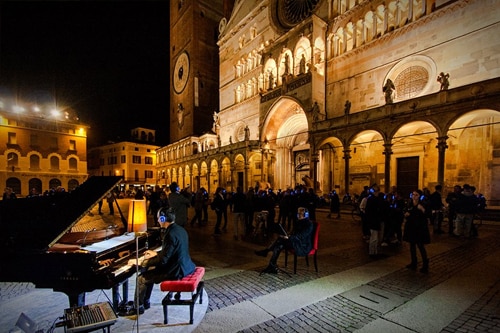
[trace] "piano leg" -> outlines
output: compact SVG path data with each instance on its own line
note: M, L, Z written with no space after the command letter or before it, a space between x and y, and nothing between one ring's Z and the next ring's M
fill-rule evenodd
M113 286L112 289L113 306L116 312L118 309L120 302L120 298L119 288L120 284L122 287L122 295L123 295L122 299L122 303L125 304L128 302L128 279L125 280Z
M81 293L75 293L67 291L64 291L68 297L70 307L80 307L84 305L85 305L85 292Z

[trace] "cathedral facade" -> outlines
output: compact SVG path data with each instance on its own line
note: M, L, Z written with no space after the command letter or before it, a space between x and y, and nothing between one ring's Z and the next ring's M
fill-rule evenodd
M335 188L338 193L360 193L364 186L378 183L385 192L395 185L405 194L416 188L430 188L442 183L445 194L457 184L470 183L488 198L490 206L500 206L500 59L499 53L500 11L494 0L399 0L395 1L321 0L295 1L271 0L233 2L231 15L221 18L218 28L219 78L218 109L213 114L211 132L193 134L157 150L157 177L162 185L173 181L196 188L203 186L212 194L219 185L231 190L256 186L283 189L301 183L313 187L317 193L327 193Z

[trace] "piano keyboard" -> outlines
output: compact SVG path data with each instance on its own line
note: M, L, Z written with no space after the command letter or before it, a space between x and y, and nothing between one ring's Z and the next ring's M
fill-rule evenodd
M120 267L112 272L115 277L118 276L123 273L128 271L134 267L134 266L126 264ZM141 256L138 258L138 262L141 263L145 258L145 256ZM134 259L134 263L136 262Z
M117 321L117 317L110 303L108 302L102 302L78 307L73 307L64 310L64 317L66 325L65 332L69 333L84 332L95 330L102 328L108 327L112 325Z

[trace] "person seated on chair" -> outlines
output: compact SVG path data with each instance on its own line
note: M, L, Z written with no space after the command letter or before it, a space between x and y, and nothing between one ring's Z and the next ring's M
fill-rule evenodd
M277 260L280 254L283 249L293 249L297 256L304 256L308 254L312 248L312 241L313 225L309 218L309 214L307 209L299 206L297 214L297 221L296 221L291 235L281 235L268 247L259 251L255 251L255 255L266 257L269 251L273 253L268 266L263 272L267 273L278 274Z
M144 310L150 308L150 298L154 284L167 280L179 280L195 271L195 265L191 259L189 252L188 234L183 227L175 223L175 215L171 208L160 208L157 213L157 218L161 228L163 241L162 242L162 248L159 252L148 250L144 253L144 260L139 263L140 267L141 273L137 281L138 305L139 314L144 313ZM137 305L133 310L121 315L132 315L137 314ZM129 259L129 265L136 265L136 259Z

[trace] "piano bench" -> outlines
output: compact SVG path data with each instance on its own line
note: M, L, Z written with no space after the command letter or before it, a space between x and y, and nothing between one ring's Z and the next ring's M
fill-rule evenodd
M168 324L168 305L189 305L190 309L190 319L189 323L193 325L193 318L194 306L199 296L199 302L201 305L204 285L204 281L202 281L205 271L205 267L196 267L194 272L180 280L164 281L160 282L160 290L168 292L162 301L164 317L164 324ZM181 292L191 292L191 299L181 299ZM176 293L173 300L171 294Z

